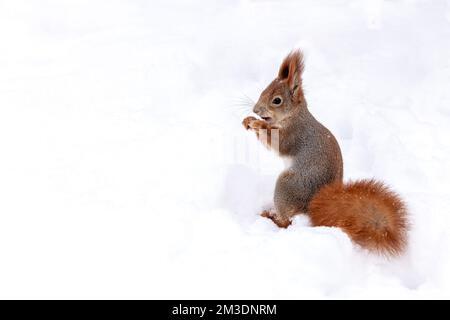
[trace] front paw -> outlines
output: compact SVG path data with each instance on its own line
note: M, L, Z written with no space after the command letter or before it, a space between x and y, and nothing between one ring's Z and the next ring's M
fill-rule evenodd
M251 128L251 124L252 122L258 120L255 117L251 116L247 117L242 121L242 124L246 130L250 129Z
M268 129L268 124L266 121L257 119L253 117L248 117L243 120L243 124L246 129L251 129L252 131L256 131L256 132L261 129Z

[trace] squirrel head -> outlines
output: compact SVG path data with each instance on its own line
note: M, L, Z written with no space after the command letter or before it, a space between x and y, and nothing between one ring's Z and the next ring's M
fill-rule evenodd
M302 86L302 74L304 69L303 56L301 50L294 50L284 59L281 65L277 76L261 94L258 101L255 105L253 111L270 124L276 126L280 126L290 118L306 107Z

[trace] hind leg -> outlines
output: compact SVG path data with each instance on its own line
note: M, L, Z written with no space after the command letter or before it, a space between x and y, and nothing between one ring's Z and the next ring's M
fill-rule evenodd
M272 220L278 227L283 228L287 228L291 223L290 219L286 219L282 216L279 215L275 210L276 209L268 209L270 210L265 210L260 214L261 216Z
M304 178L297 172L288 169L280 174L277 180L274 196L274 201L276 214L274 219L272 219L277 225L286 227L290 224L293 216L302 213L306 212L308 202L310 199L310 190L304 185Z

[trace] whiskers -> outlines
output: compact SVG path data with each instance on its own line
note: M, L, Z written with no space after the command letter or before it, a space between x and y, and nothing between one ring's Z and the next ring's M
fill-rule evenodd
M232 98L229 102L229 107L233 109L232 111L235 116L241 119L251 114L254 106L255 105L255 101L251 99L251 98L244 94L241 95L243 96Z

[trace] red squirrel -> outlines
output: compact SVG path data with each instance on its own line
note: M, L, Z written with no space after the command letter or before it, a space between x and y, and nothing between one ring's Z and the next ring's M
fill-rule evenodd
M286 228L290 225L293 216L300 213L307 213L313 226L321 226L338 227L348 234L352 241L369 250L390 256L400 255L405 250L408 226L406 207L401 198L381 182L373 180L363 180L347 183L343 183L343 162L339 144L331 132L315 119L308 109L302 86L302 75L304 68L303 53L299 50L294 50L284 59L279 69L278 75L261 94L252 111L262 119L251 117L245 118L242 123L246 129L255 132L259 140L269 148L275 151L283 158L289 160L290 165L278 176L274 194L274 209L262 211L261 216L272 219L279 227Z

